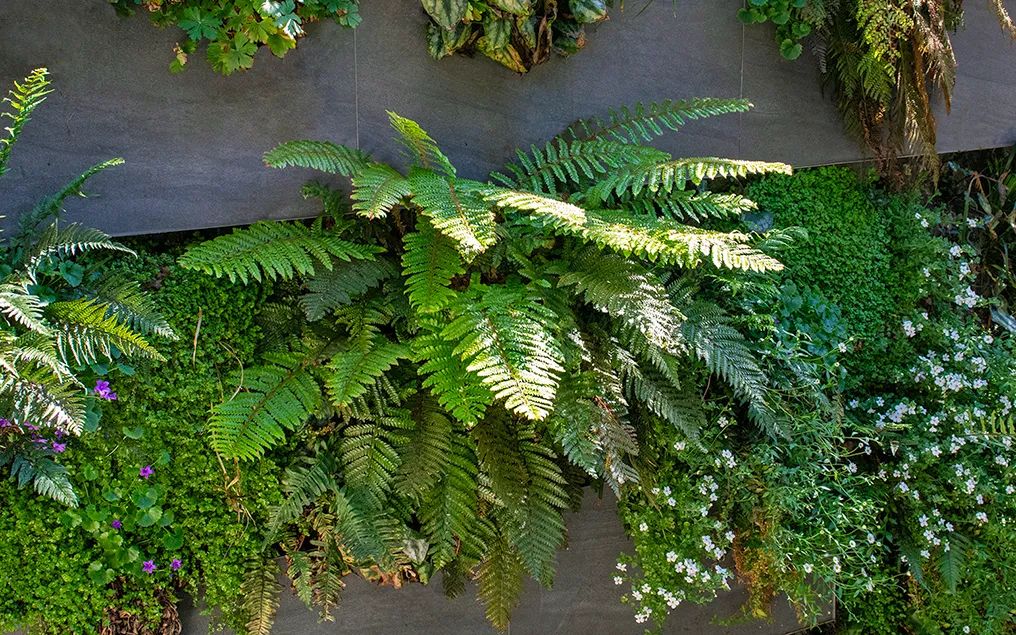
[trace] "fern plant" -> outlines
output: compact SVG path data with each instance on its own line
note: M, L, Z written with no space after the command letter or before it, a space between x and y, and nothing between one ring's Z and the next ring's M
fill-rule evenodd
M236 395L214 407L208 426L212 446L224 459L257 460L288 436L303 439L307 457L287 471L288 500L274 510L266 545L282 540L295 587L303 599L327 609L336 604L341 576L357 570L394 585L443 571L447 592L456 594L466 579L476 579L491 622L504 630L521 591L523 571L550 586L556 551L567 540L562 510L570 506L576 486L588 478L603 481L620 493L639 484L639 430L662 421L695 442L704 422L702 397L690 387L703 372L729 384L756 425L775 437L782 433L781 406L751 349L720 307L696 299L695 286L718 271L753 277L781 269L781 264L758 245L761 236L711 228L710 223L729 222L754 204L738 196L712 194L704 187L708 179L771 171L789 172L786 165L716 159L677 159L641 143L692 119L749 108L742 100L697 99L640 106L581 122L541 147L533 147L487 183L459 178L450 160L417 123L389 114L409 164L405 170L379 164L357 151L323 142L300 141L281 144L264 158L270 167L303 166L351 177L353 205L345 210L334 193L313 183L303 193L322 198L324 212L312 223L259 223L193 247L179 259L182 266L245 281L273 278L298 281L304 290L297 303L280 304L279 329L299 332L283 348L266 354L266 364L235 374Z
M90 414L96 415L96 390L89 391L84 381L92 366L124 357L162 359L148 340L152 335L175 338L172 329L154 308L136 282L108 272L108 263L92 256L104 252L134 254L99 230L60 222L66 198L80 194L87 178L123 161L116 159L97 164L59 191L18 216L18 231L0 242L0 423L0 468L9 468L12 478L22 486L32 483L38 492L72 506L77 501L66 471L56 460L55 446L37 444L42 428L80 435ZM49 91L46 69L37 69L10 91L2 117L11 120L0 143L0 175L6 172L11 150L34 109L44 101Z

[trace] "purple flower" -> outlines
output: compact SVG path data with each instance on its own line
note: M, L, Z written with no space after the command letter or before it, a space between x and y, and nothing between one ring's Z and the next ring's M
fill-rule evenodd
M182 561L179 559L173 559L170 566L173 571L178 571L182 566Z
M10 427L14 424L11 424L8 420L4 418L0 418L0 428L5 428Z
M32 441L34 443L40 444L44 444L48 443L47 439L41 437L35 436L33 436Z
M146 480L154 474L154 469L149 465L140 469L139 475Z
M55 453L63 453L66 449L66 444L60 443L53 441L52 444L52 448Z
M115 392L111 392L109 382L101 379L97 381L94 391L97 396L105 400L111 401L117 399L117 395Z
M65 434L64 430L57 428L54 432L54 434L57 439L61 439Z
M153 560L143 561L143 569L146 573L150 574L154 573L157 569L156 565L155 565Z
M120 520L112 520L114 521L110 524L114 530L118 530L122 528L122 524Z
M24 424L26 425L24 427L28 430L35 432L39 431L40 430L39 426L31 424Z

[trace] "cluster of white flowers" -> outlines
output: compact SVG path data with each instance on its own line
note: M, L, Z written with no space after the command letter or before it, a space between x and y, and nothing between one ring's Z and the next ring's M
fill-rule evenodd
M736 465L736 461L732 452L725 448L721 453L721 457L714 458L714 463L716 467L721 467L725 464L727 468L733 469Z
M955 296L954 300L957 305L962 307L973 308L977 305L977 303L980 298L969 286L965 291Z

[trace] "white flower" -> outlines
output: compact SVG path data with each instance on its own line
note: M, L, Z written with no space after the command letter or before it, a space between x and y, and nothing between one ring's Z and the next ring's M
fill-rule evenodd
M847 346L844 342L840 342L837 346L840 352L845 353L847 352Z
M959 257L962 253L962 248L958 245L953 245L949 251L950 255L953 257Z
M848 544L851 549L856 548L856 542L852 540L848 542Z
M678 557L678 555L673 551L671 551L666 554L666 556L668 563L673 563L677 561Z
M615 585L619 585L623 584L624 579L620 576L615 576L613 579Z
M805 563L803 566L804 571L808 574L812 573L813 569L813 565L810 563Z
M968 227L973 228L977 226L977 222L976 219L970 218L966 220Z
M920 552L920 554L922 558L927 559L931 556L929 551L925 549Z
M726 539L731 542L733 542L736 537L736 534L732 531L727 531L725 535Z
M929 227L929 223L927 219L923 218L921 218L921 223L920 223L923 228L927 228Z
M966 633L970 633L971 631L971 630L969 626L964 626L963 628L963 632Z
M647 523L643 522L639 524L639 530L642 532L647 532L649 528Z
M671 489L668 485L663 488L663 493L666 497L671 495Z
M641 592L644 593L648 593L651 591L651 587L648 583L644 583L641 588Z
M868 540L869 544L874 544L876 540L875 536L873 534L869 533L868 532L867 538L867 542Z
M620 563L620 562L616 564L616 569L622 572L626 572L627 570L627 565L624 563Z
M985 512L978 512L975 516L978 521L982 524L984 524L988 522L988 518Z
M676 500L672 497L671 497L667 499L667 504L671 507L675 507L676 505Z
M675 450L680 452L684 450L686 446L686 442L682 441L678 441L674 445Z
M848 471L853 474L857 472L857 466L853 462L849 462L847 467Z

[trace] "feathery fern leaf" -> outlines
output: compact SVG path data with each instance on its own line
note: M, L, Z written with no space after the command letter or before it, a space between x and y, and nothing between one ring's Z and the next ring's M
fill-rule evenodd
M436 485L424 495L419 513L423 530L430 544L429 556L436 567L442 567L455 557L459 541L471 533L477 514L477 460L472 444L464 433L457 431L451 434L447 461Z
M0 373L0 411L5 412L5 417L14 421L33 422L79 434L84 426L85 414L79 386L73 381L67 381L46 369L40 369L32 365L14 362L19 372L12 373L6 372Z
M307 282L308 292L300 297L299 301L309 321L315 321L322 318L328 313L338 307L349 303L355 298L378 286L384 281L397 275L397 271L390 262L382 258L375 260L334 261L331 270L317 271Z
M266 354L264 365L243 371L239 377L234 377L241 389L233 398L215 407L207 425L213 449L227 458L250 460L262 456L265 451L285 438L284 430L293 430L302 425L322 402L321 388L309 368L318 360L314 354L286 353Z
M370 161L361 151L328 142L302 140L285 142L265 154L264 159L265 164L274 168L283 168L291 166L310 168L329 173L336 173L349 177L354 177L370 166Z
M512 612L519 602L523 588L522 575L523 568L517 550L499 533L488 545L487 553L477 573L478 588L478 597L485 606L487 620L502 633L508 629Z
M78 499L66 468L49 458L41 458L33 461L34 473L33 478L33 485L37 493L69 507L77 507Z
M409 181L395 170L385 164L375 164L360 172L353 181L354 188L351 197L355 202L352 207L355 212L369 219L374 219L385 216L393 208L410 195L411 191Z
M609 207L620 207L632 213L660 217L673 220L698 222L708 218L722 219L735 217L757 208L756 203L738 194L728 193L701 192L675 189L669 192L661 190L654 192L642 191L638 197L628 195L607 202Z
M418 500L438 483L447 465L452 442L452 425L448 418L439 410L425 403L414 416L416 426L410 437L410 442L402 449L401 464L397 472L394 487L399 494L412 500Z
M34 269L46 259L67 256L71 256L87 251L103 249L123 252L132 255L137 255L133 251L114 241L106 234L98 230L81 226L76 224L72 224L60 229L55 221L42 231L36 243L25 250L22 259L30 275L34 277Z
M432 319L422 318L420 322L420 331L412 343L413 359L420 363L419 374L425 377L422 383L423 388L429 388L443 408L467 427L471 427L477 423L493 400L493 396L479 375L467 369L467 364L455 352L455 344L442 336L443 325Z
M36 295L28 292L27 285L30 281L26 280L17 281L11 276L0 282L0 315L6 316L7 320L12 321L36 333L44 335L49 334L49 328L45 325L43 311L44 305L41 299Z
M6 111L0 112L0 118L6 117L12 121L11 125L4 128L7 133L6 138L0 138L0 177L8 171L7 164L13 145L17 140L35 108L45 100L46 96L52 91L48 89L49 83L47 76L49 71L45 68L36 69L21 83L14 82L14 88L0 103L10 104L10 112Z
M93 295L98 302L106 306L109 314L115 317L122 323L143 335L153 333L168 339L175 340L179 338L164 317L157 310L154 303L135 280L123 279L115 274L104 275L96 284Z
M640 401L652 412L667 421L681 431L692 441L698 442L700 431L706 423L701 400L699 396L677 386L669 379L651 367L643 367L628 351L616 346L612 356L612 366L618 369L622 376L627 393Z
M467 369L479 375L497 399L504 399L508 409L530 419L544 419L552 409L559 374L563 372L561 352L555 336L556 315L549 309L530 298L526 288L518 283L486 288L477 302L470 295L457 305L458 317L442 331L442 337L459 341L455 353L468 364Z
M270 509L269 527L266 533L265 546L274 540L282 526L299 518L307 507L324 494L337 488L337 484L332 476L336 469L335 463L327 449L322 449L313 457L302 457L297 465L287 467L283 480L283 493L287 496L280 504Z
M400 135L399 142L405 149L412 164L428 171L434 171L449 177L456 176L456 170L447 157L441 151L434 140L415 122L388 111L390 126Z
M697 185L706 179L744 177L750 174L775 172L789 174L793 171L789 165L778 163L712 158L682 158L658 163L646 163L623 167L600 178L588 194L590 198L605 201L612 195L621 196L629 193L636 197L644 190L653 193L660 191L669 192L676 190L683 190L689 182Z
M181 267L195 269L220 277L226 276L232 281L241 280L245 285L251 279L261 282L263 277L273 280L280 278L287 280L297 275L312 276L316 270L315 264L329 270L333 269L333 258L342 261L354 259L373 260L376 254L384 251L380 247L349 242L329 233L317 232L298 222L286 223L261 221L245 229L234 229L232 234L221 236L189 249L178 261Z
M406 292L410 302L417 311L429 313L443 309L456 295L450 288L451 279L465 272L453 240L438 232L428 220L422 218L417 222L417 232L406 234L403 239L405 248L402 258L403 272L406 282Z
M382 335L375 335L373 338L349 350L336 354L328 364L329 373L326 383L331 399L336 406L342 407L347 406L355 399L365 394L374 381L397 364L399 359L408 359L411 354L409 347L403 344L392 342Z
M270 635L278 609L281 587L276 578L279 571L278 566L273 557L262 557L258 556L248 561L240 592L243 597L243 607L248 619L246 626L248 635Z
M59 219L62 211L64 201L71 196L83 196L82 187L93 176L111 167L122 165L124 161L121 157L101 162L91 167L82 174L63 187L60 191L44 198L31 210L21 215L18 219L20 231L16 242L22 243L27 239L36 235L40 224L54 218Z
M668 100L650 103L648 110L642 103L637 103L633 113L628 107L622 107L620 114L611 109L609 113L609 124L597 117L582 120L568 129L567 133L579 139L588 140L611 138L620 143L633 144L650 141L655 137L665 133L664 128L674 132L688 120L694 120L723 114L747 112L753 105L744 99L697 98L689 100Z
M429 218L436 229L456 242L459 251L467 261L494 244L498 238L494 221L494 215L485 199L486 187L474 181L443 177L430 171L418 169L411 170L408 178L412 190L413 200Z
M587 219L585 210L578 206L551 198L526 192L497 188L487 194L486 199L491 202L501 207L522 211L528 211L546 221L549 226L556 227L566 226L575 231L581 230L584 226Z
M63 358L68 360L72 358L79 364L90 364L100 360L100 356L111 359L113 348L118 349L128 356L140 356L162 361L166 360L144 337L136 332L128 325L122 324L115 314L109 316L110 306L93 300L81 298L77 300L50 303L45 310L45 315L56 327L53 331L58 350Z
M949 534L947 543L948 549L943 548L936 559L935 565L944 582L948 593L955 594L963 576L967 560L967 551L970 541L965 535L954 532Z
M346 483L353 492L374 510L382 509L401 461L397 448L408 443L407 431L412 430L414 426L411 411L402 408L372 409L361 406L354 408L343 431L343 437L340 447L341 460L344 467Z

